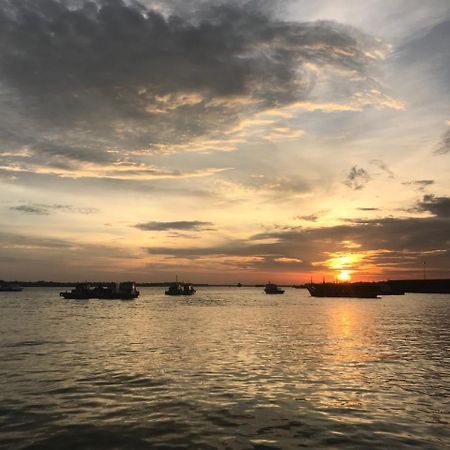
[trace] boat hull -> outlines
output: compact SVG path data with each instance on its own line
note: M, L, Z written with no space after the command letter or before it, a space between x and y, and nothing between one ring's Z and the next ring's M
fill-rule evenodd
M74 294L70 292L61 292L59 295L65 299L84 300L94 299L113 300L131 300L137 298L139 295L139 293L132 294L114 295L89 295L91 294L84 295L80 295Z
M60 292L60 296L65 299L82 300L96 299L107 300L131 300L137 298L140 293L136 289L134 282L122 282L117 285L117 283L107 283L92 285L89 283L80 283L75 288L70 291Z
M375 285L371 283L344 283L340 284L334 283L324 283L322 284L311 284L307 286L307 288L311 296L316 297L329 297L352 298L378 298L379 288Z
M194 295L195 291L193 292L186 292L188 293L183 292L177 293L173 293L166 291L165 290L165 295L174 296L189 296Z

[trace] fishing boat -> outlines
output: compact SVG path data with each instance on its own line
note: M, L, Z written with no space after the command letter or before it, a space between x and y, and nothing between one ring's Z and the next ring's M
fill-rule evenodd
M358 282L354 283L326 283L316 284L312 283L305 285L312 297L330 297L365 298L377 298L380 291L379 286L375 283Z
M66 299L76 299L80 300L93 299L118 299L129 300L137 298L140 292L136 290L135 282L122 282L120 283L106 283L100 284L80 283L75 286L75 288L70 291L60 292L60 296Z
M19 292L23 290L23 289L20 285L16 283L12 283L1 280L0 281L0 292Z
M264 292L267 294L284 294L285 291L276 285L277 284L271 283L269 281L269 283L265 285Z
M182 295L186 296L187 295L191 295L195 294L196 291L191 283L182 283L177 281L175 282L170 284L168 288L165 292L165 295L178 296Z

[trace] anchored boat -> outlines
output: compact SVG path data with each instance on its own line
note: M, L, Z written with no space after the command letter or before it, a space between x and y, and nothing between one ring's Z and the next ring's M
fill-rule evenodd
M81 300L90 299L133 299L139 297L139 291L136 290L135 282L123 282L119 283L115 283L97 284L93 285L89 283L80 283L75 286L75 288L70 291L61 292L60 296L66 299L77 299Z
M276 285L276 284L268 282L270 283L266 284L266 285L264 290L266 294L284 294L285 291Z
M181 283L177 281L178 282L171 283L168 288L169 289L165 291L165 295L177 296L184 295L193 295L196 291L191 283Z
M1 280L0 281L0 292L19 292L23 290L23 288L19 285L16 283L12 283Z

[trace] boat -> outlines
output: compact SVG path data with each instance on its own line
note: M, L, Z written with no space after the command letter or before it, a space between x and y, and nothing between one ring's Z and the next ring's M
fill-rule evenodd
M87 283L80 283L75 286L75 288L70 291L60 292L60 296L66 299L76 299L80 300L95 299L136 299L139 295L139 291L136 290L135 282L122 282L118 284L114 283L93 284Z
M380 291L377 283L358 282L354 283L326 283L316 284L312 283L305 285L312 297L334 297L367 298L377 298Z
M191 283L183 283L176 281L178 282L171 283L168 288L169 289L165 291L165 295L177 296L184 295L193 295L196 291Z
M3 280L0 280L0 292L19 292L23 290L23 289L19 284L12 282L7 282Z
M279 287L275 284L269 282L269 283L265 285L265 289L264 290L266 294L284 294L285 291Z

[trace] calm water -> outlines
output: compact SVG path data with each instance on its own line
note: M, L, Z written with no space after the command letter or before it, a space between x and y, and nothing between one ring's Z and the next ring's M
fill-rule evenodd
M20 293L0 293L0 448L71 449L222 448L226 449L323 448L419 448L442 449L450 447L450 295L409 295L378 300L339 299L312 299L305 290L288 289L284 296L267 296L258 288L200 288L194 297L170 298L163 295L163 289L143 288L137 301L71 301L58 298L59 289L29 288Z

